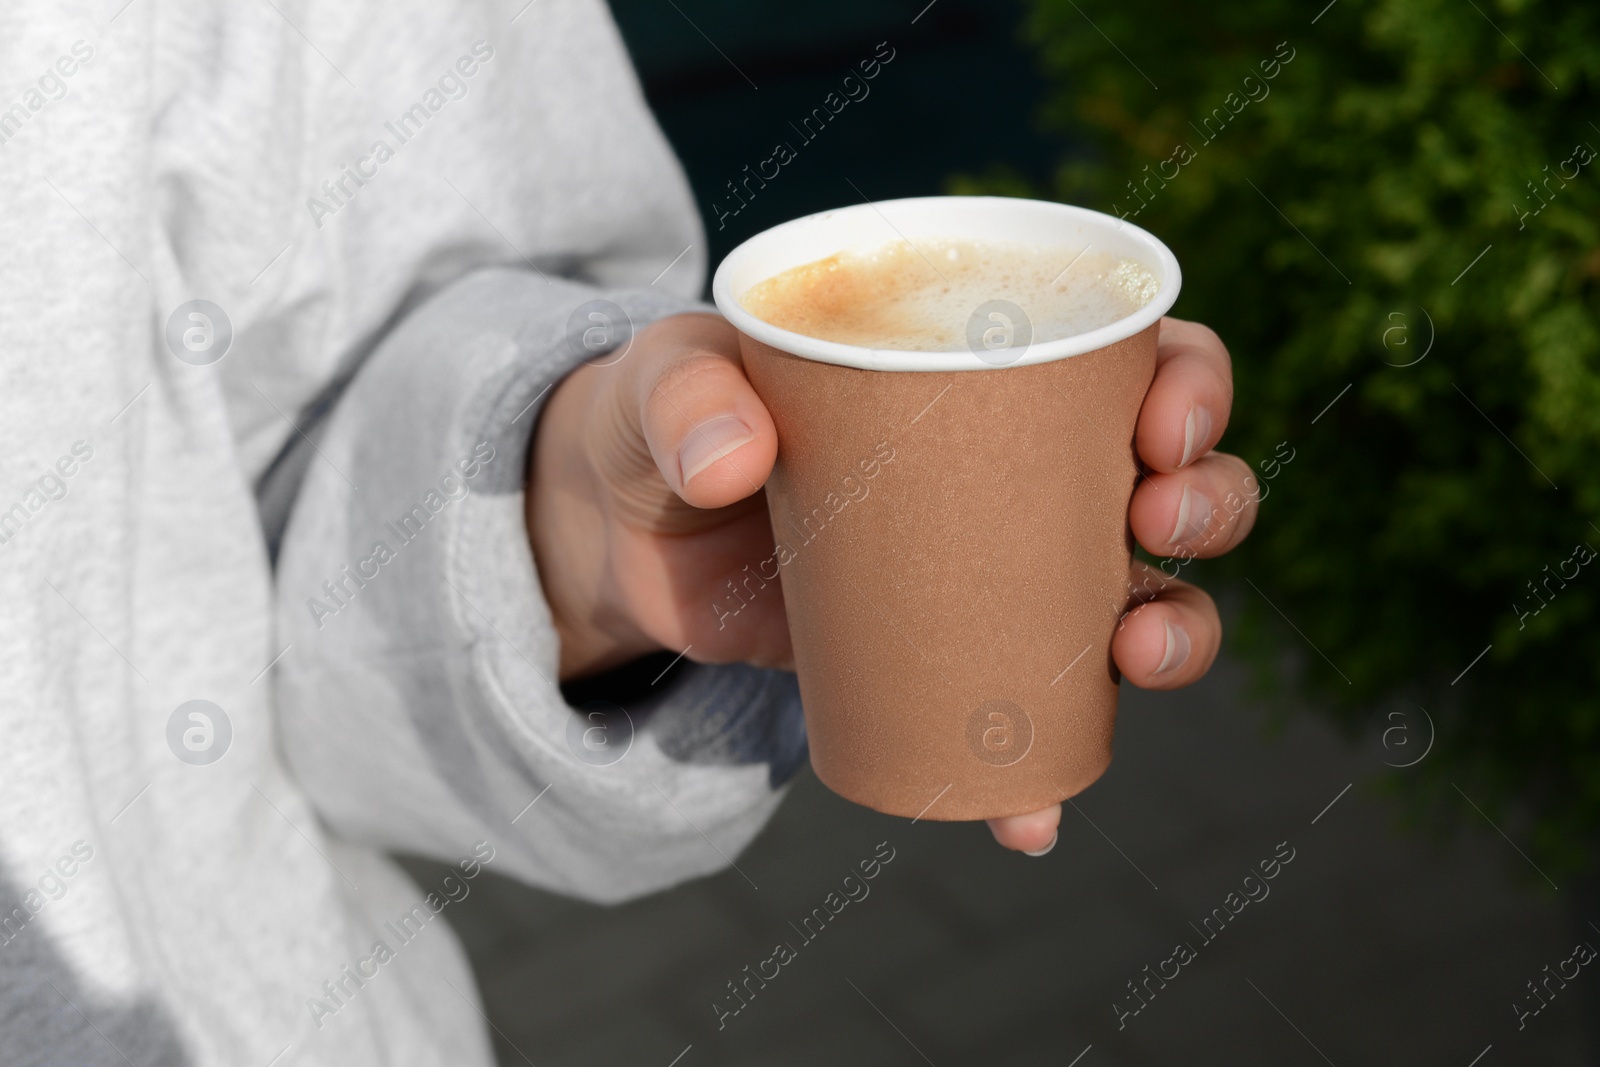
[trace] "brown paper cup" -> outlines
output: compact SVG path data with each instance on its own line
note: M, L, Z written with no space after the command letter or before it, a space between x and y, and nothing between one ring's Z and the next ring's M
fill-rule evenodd
M1109 646L1129 597L1127 504L1139 476L1132 443L1137 415L1154 372L1158 318L1175 299L1179 279L1175 259L1154 237L1109 217L1061 205L986 198L931 198L869 205L798 220L749 241L726 260L713 285L719 307L740 329L745 371L774 418L780 443L776 468L767 486L776 550L815 771L839 795L883 812L915 818L971 821L1034 811L1074 795L1095 781L1109 765L1118 680ZM1153 304L1106 330L1003 352L915 353L851 348L779 331L744 312L736 296L772 274L849 248L878 246L897 236L984 237L1063 247L1068 258L1089 243L1145 263L1162 282Z

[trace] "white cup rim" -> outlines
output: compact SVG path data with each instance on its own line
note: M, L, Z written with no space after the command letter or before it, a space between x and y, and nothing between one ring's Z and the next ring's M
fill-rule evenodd
M895 371L995 370L1043 363L1092 352L1135 335L1156 322L1174 305L1181 286L1181 272L1174 254L1158 238L1124 220L1089 209L1055 202L1003 197L934 196L867 203L821 212L786 222L747 239L726 256L713 276L712 295L718 310L741 332L776 349L812 360L865 369ZM939 217L982 216L985 212L1017 222L1024 217L1042 233L1069 231L1098 234L1121 255L1138 260L1160 280L1156 297L1133 314L1094 330L1064 338L1030 344L1013 359L998 365L970 351L918 351L868 348L814 338L771 325L745 310L739 299L753 284L789 269L851 247L845 235L852 226L892 227L895 233L908 226L933 237ZM838 247L789 262L796 247L814 246L836 232ZM755 269L765 259L771 268Z

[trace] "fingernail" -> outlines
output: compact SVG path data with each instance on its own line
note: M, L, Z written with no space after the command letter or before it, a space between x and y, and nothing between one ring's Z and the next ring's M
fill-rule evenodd
M690 431L680 446L679 455L681 479L685 486L696 476L717 461L735 451L754 438L754 432L736 416L726 415L713 418L700 424Z
M1186 662L1191 650L1191 640L1183 627L1169 620L1164 622L1166 644L1164 656L1160 664L1153 673L1153 676L1159 676L1178 669Z
M1197 405L1192 405L1186 418L1184 449L1178 467L1183 468L1196 456L1197 452L1208 438L1211 431L1212 421L1209 411Z
M1051 852L1056 845L1058 840L1058 832L1052 834L1051 840L1046 846L1041 849L1033 851L1028 851L1024 850L1024 854L1033 857L1041 857Z
M1193 539L1207 528L1212 514L1212 505L1208 498L1191 486L1186 486L1182 494L1176 523L1169 539L1169 545L1178 545Z

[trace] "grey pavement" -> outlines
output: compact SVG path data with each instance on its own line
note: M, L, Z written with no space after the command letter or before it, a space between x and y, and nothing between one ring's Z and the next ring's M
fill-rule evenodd
M1243 702L1241 673L1223 662L1203 684L1177 695L1124 690L1113 769L1066 810L1059 846L1038 860L1000 851L983 827L887 818L838 799L805 770L773 823L741 858L733 871L609 909L565 900L488 875L449 915L471 952L504 1065L628 1064L675 1067L884 1064L1103 1065L1574 1065L1596 1062L1587 1051L1577 990L1563 990L1519 1032L1511 1005L1545 966L1567 958L1578 937L1568 890L1554 892L1482 821L1445 843L1405 835L1381 789L1396 757L1374 741L1353 746L1307 715L1268 737L1266 708ZM793 928L883 842L895 851L862 899L848 903L809 943ZM1286 841L1293 859L1209 941L1195 928ZM715 1002L736 1005L725 984L759 968L783 940L796 954L719 1029ZM1161 969L1178 974L1163 986L1150 978L1135 1001L1127 986ZM1194 949L1187 964L1163 964L1180 941ZM1589 969L1572 983L1600 983Z

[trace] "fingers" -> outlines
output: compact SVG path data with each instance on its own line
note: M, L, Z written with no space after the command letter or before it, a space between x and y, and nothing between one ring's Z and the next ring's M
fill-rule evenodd
M1215 332L1202 325L1168 317L1162 319L1155 376L1141 409L1136 434L1139 457L1152 473L1141 481L1130 504L1130 524L1139 543L1154 554L1189 558L1217 556L1228 551L1246 536L1254 525L1260 489L1249 467L1236 457L1211 452L1228 424L1233 393L1230 356Z
M1136 446L1141 460L1152 470L1165 473L1180 470L1207 454L1220 439L1229 419L1233 394L1231 362L1227 349L1213 331L1198 323L1166 317L1161 321L1156 374L1142 406L1136 433Z
M1119 670L1134 684L1149 689L1174 689L1196 682L1213 664L1221 644L1221 623L1213 600L1203 591L1142 562L1134 562L1129 573L1136 606L1124 616L1113 636L1112 655ZM1005 848L1041 856L1056 845L1062 809L1059 804L1030 814L989 820L988 825L997 842Z
M1193 462L1175 474L1154 473L1141 479L1130 502L1129 521L1137 541L1154 555L1187 558L1209 558L1223 554L1242 541L1254 525L1259 506L1261 489L1249 466L1235 456L1213 452Z
M1130 525L1139 542L1156 555L1189 557L1219 555L1237 544L1254 525L1259 493L1249 467L1236 457L1211 453L1227 426L1233 394L1230 357L1218 337L1206 326L1168 317L1162 320L1155 377L1142 405L1135 442L1141 460L1153 473L1141 480L1130 504ZM1221 625L1213 600L1201 590L1142 563L1134 563L1131 578L1137 605L1124 616L1113 638L1112 653L1118 669L1136 685L1154 689L1175 689L1198 680L1210 667L1220 647ZM1057 842L1061 806L1023 815L988 821L992 833L1002 846L1034 855L1047 853Z
M1061 806L1057 804L1042 810L1022 815L988 820L988 825L995 838L1003 847L1037 856L1045 854L1054 847L1057 840L1058 827L1062 811Z
M1196 681L1212 666L1221 644L1221 624L1214 601L1204 591L1188 583L1171 578L1161 570L1136 561L1130 573L1136 599L1142 601L1123 617L1112 639L1112 658L1123 675L1140 688L1163 690L1180 688Z
M735 329L717 316L694 314L676 316L654 324L635 341L644 357L633 362L628 404L636 428L667 485L683 500L698 508L720 508L755 494L766 481L776 456L777 438L773 421L743 373Z

